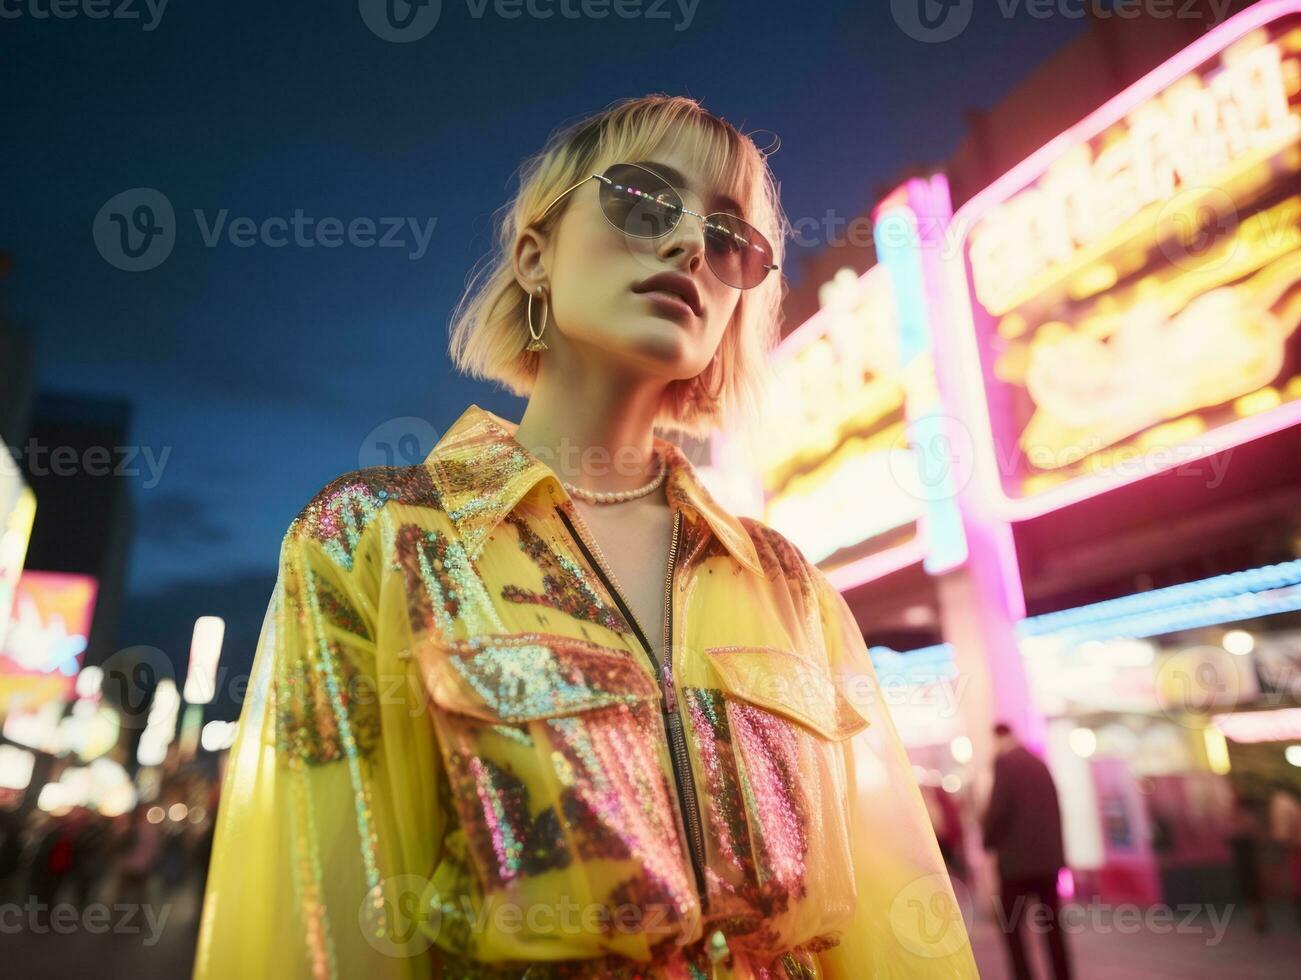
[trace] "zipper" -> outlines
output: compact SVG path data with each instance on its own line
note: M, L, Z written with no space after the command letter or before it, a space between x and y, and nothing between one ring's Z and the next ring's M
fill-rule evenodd
M637 635L651 664L652 669L660 678L661 709L670 743L671 759L680 807L685 820L691 861L703 912L707 901L704 868L703 827L684 730L673 681L672 666L672 585L680 535L681 511L674 511L664 594L664 665L656 665L652 648L641 625L635 618L621 591L615 583L613 573L598 556L599 550L594 543L589 547L585 536L570 519L563 509L557 506L557 511L592 567L597 571L620 610ZM581 515L575 513L581 524Z

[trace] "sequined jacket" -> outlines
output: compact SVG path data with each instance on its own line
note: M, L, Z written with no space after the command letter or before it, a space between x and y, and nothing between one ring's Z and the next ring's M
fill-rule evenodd
M732 516L711 497L679 446L656 436L670 469L664 486L673 513L663 637L644 636L564 487L551 469L514 440L515 424L471 404L420 466L366 468L337 478L313 497L288 528L237 732L224 775L194 977L424 978L429 977L977 977L967 937L921 798L846 601L788 540L756 520Z

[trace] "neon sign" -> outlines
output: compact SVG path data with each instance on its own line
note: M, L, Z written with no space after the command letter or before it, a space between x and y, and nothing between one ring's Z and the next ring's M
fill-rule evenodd
M1301 1L1276 0L1258 4L1220 26L1048 145L965 205L953 219L962 236L962 262L952 267L954 289L968 297L970 357L967 415L989 434L977 470L987 497L1001 516L1014 520L1034 516L1301 421L1301 16Z
M0 657L0 674L41 675L59 679L60 687L72 692L87 643L97 592L97 580L91 576L26 570L20 576L14 603L14 613Z
M908 492L892 474L915 465L903 440L906 423L907 386L899 365L899 332L891 277L884 267L876 266L861 277L846 273L823 287L823 309L784 339L774 356L773 377L762 413L742 438L749 462L761 476L765 500L763 520L796 542L812 562L863 556L862 544L887 537L895 545L914 539L922 501ZM871 495L872 507L864 506L864 495Z

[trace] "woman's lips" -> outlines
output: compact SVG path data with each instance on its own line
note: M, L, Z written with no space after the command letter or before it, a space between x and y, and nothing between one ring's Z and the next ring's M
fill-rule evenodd
M653 290L638 294L650 299L659 311L672 315L676 318L690 318L694 316L694 312L686 301L675 293L662 290Z

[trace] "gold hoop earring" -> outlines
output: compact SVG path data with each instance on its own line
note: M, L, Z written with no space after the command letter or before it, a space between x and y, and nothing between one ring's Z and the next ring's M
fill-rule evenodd
M532 310L534 293L530 293L528 297L528 305L526 313L526 317L530 336L530 340L524 349L530 352L537 352L549 349L547 344L541 339L547 324L549 313L549 301L543 300L544 305L541 326L534 332ZM540 298L546 293L545 287L539 286L535 291Z

